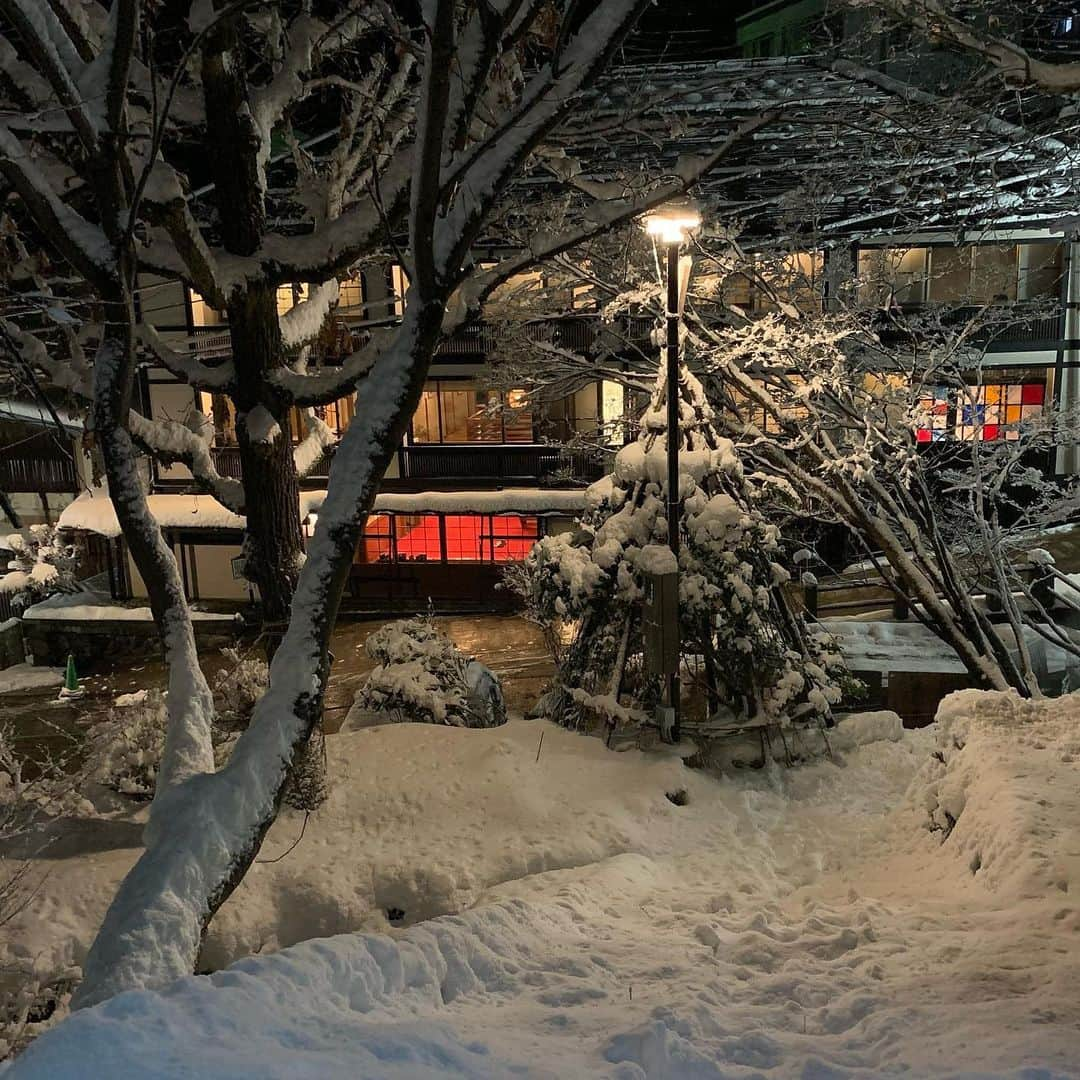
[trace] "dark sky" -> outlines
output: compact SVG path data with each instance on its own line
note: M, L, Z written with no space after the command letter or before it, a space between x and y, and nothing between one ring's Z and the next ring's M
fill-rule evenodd
M673 60L709 59L734 53L735 17L763 4L766 0L658 0L644 14L632 41L627 44L628 59L647 59L665 56Z

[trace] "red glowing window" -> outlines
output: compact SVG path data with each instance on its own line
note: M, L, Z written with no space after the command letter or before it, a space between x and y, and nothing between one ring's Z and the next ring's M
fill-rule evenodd
M377 514L369 517L357 549L355 561L361 563L389 562L392 557L392 538L390 517L385 514Z
M442 550L440 524L439 519L436 515L397 515L395 522L397 538L396 547L398 561L437 562L442 561Z

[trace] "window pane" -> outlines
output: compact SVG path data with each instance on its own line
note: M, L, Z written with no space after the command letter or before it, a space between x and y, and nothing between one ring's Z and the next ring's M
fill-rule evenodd
M506 396L506 408L503 412L503 422L504 440L508 443L528 443L533 441L533 413L529 407L527 391L522 390L510 390Z
M977 303L1015 301L1017 294L1017 245L991 245L975 246L971 289L972 299Z
M1021 300L1057 296L1060 291L1062 245L1055 241L1044 241L1020 245L1019 260L1019 276L1018 295Z
M392 547L389 516L384 514L369 516L354 558L357 563L365 564L390 561L392 556Z
M442 441L448 443L463 443L477 440L470 438L470 416L475 412L476 406L475 392L462 384L460 388L458 384L442 383L438 385L442 411Z
M503 441L502 430L502 416L501 403L498 393L486 390L473 390L472 395L472 409L469 420L469 441L498 443Z
M496 562L523 561L538 538L538 519L534 517L506 516L495 516L490 519L490 542L485 531L484 556Z
M438 402L437 390L423 390L420 402L412 420L413 441L419 443L436 443L440 441L439 434Z
M397 515L395 521L397 540L397 554L399 562L412 561L440 562L442 558L439 519L434 515Z
M961 302L969 298L971 286L971 247L965 248L936 247L931 250L931 265L928 286L928 296L931 301Z
M339 308L360 308L363 304L363 287L361 274L357 274L339 283Z
M481 557L480 535L481 531L481 517L477 515L447 515L444 520L446 535L446 557L448 561L479 561Z

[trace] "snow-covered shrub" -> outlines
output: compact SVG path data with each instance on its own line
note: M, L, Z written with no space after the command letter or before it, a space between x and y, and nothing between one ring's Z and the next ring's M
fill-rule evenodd
M139 799L150 799L154 793L157 773L163 751L167 716L165 697L159 690L149 690L121 696L116 700L113 714L107 719L95 725L88 734L90 749L86 763L86 777L119 793Z
M0 593L11 594L14 608L21 610L55 593L76 591L77 547L61 538L60 530L52 525L39 524L31 526L25 533L13 533L0 540L0 552L7 553L6 572L0 576Z
M505 714L500 683L490 670L461 652L448 637L436 628L430 618L418 617L389 624L374 632L366 641L366 653L378 663L356 695L353 711L396 712L404 720L464 727L491 727L505 722Z
M258 656L244 655L237 648L223 648L222 653L228 664L217 672L211 683L218 726L225 732L239 732L247 727L256 704L266 691L269 685L268 666L265 660Z
M826 717L840 696L835 680L838 658L809 638L800 618L789 607L781 589L791 577L782 563L781 533L761 514L733 443L715 431L712 410L697 379L683 368L680 389L680 451L681 541L678 561L682 656L700 658L708 713L736 722L753 719L782 723L798 718ZM626 721L628 713L618 698L627 693L636 715L647 715L661 693L661 679L644 677L642 615L646 575L675 571L676 562L667 542L666 384L662 375L642 420L638 440L617 452L613 473L592 485L587 492L588 509L575 531L540 539L511 584L523 596L530 616L552 630L549 639L570 641L556 656L559 672L553 689L544 697L540 710L564 722L580 723L582 705L605 713L613 726Z

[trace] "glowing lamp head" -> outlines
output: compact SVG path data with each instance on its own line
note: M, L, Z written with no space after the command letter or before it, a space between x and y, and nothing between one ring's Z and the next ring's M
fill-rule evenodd
M689 236L701 227L701 216L693 206L685 205L673 205L659 208L645 215L643 219L646 232L664 244L685 243Z

